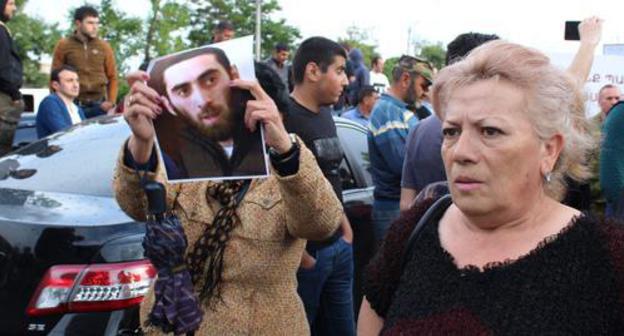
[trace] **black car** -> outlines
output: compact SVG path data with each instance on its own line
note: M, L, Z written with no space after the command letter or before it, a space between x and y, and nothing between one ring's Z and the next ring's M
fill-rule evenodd
M121 145L131 132L122 117L100 117L74 126L68 130L30 144L7 156L0 158L0 334L15 335L29 334L76 335L118 335L138 327L138 306L156 274L155 268L144 258L141 244L145 230L144 224L133 221L120 209L113 196L111 184L113 170ZM368 258L372 247L370 220L372 197L371 179L368 172L366 131L361 125L336 117L338 132L345 151L345 157L340 170L343 181L345 207L356 234L355 259ZM357 261L356 270L360 269L364 261Z
M17 149L26 145L36 140L37 138L36 128L35 126L37 110L41 101L50 93L48 88L21 88L22 98L24 102L24 110L17 126L12 145L13 149Z
M12 145L13 150L15 150L25 146L37 140L36 125L36 115L33 113L23 113L17 126Z

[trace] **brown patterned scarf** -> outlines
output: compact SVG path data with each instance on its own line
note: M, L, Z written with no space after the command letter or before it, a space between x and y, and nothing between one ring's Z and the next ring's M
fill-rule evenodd
M204 233L195 243L192 251L187 257L186 262L191 272L190 271L195 290L199 292L200 301L208 303L208 306L212 306L210 301L215 297L220 298L220 284L222 280L224 250L230 238L230 234L234 228L238 220L235 215L235 211L237 206L237 196L245 181L237 180L211 184L208 188L206 197L215 199L221 204L221 208L217 212L211 225L206 227Z

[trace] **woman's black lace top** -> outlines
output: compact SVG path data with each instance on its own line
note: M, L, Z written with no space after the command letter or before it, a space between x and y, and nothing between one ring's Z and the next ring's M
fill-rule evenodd
M416 244L402 273L401 261L407 237L420 217L432 202L428 200L416 206L392 225L380 250L367 269L365 294L372 307L385 321L382 335L624 335L624 228L617 223L599 220L589 216L580 216L561 232L544 240L538 247L526 255L515 260L487 265L482 271L474 267L458 269L452 257L440 244L437 218L426 227Z

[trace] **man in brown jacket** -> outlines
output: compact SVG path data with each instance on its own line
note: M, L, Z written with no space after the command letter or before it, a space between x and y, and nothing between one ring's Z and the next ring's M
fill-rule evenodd
M55 47L52 66L53 70L65 64L70 65L78 69L81 89L77 100L79 106L83 108L87 118L93 117L104 114L114 106L117 96L117 76L116 65L113 50L107 42L98 38L99 19L97 10L89 6L83 6L75 10L74 17L75 31L71 36L61 39Z

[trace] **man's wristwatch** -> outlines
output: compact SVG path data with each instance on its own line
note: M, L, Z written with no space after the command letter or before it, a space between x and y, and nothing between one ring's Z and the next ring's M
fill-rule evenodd
M299 144L296 136L294 133L290 133L288 134L292 144L291 148L285 152L280 154L274 148L270 147L268 151L270 157L272 161L279 162L283 161L291 157L295 152L299 150Z

